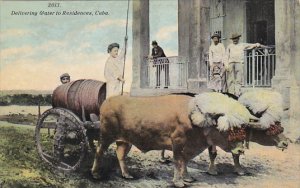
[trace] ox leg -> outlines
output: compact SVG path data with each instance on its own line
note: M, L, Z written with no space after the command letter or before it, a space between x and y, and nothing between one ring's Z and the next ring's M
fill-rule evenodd
M131 144L125 142L119 141L117 141L116 144L117 144L117 148L116 150L117 156L121 170L122 174L122 177L126 179L133 179L133 177L129 174L128 169L125 163L125 158L129 151L131 147Z
M195 181L195 179L191 176L189 174L187 170L187 161L184 161L183 166L183 178L184 182L189 183L191 183Z
M170 156L165 157L165 150L162 150L161 153L161 159L159 161L162 163L167 163L172 162L168 159L170 159Z
M176 160L175 158L175 154L174 156L175 162L174 175L173 182L175 187L180 187L180 188L185 186L185 184L183 178L184 167L183 164L183 160L180 159Z
M232 154L234 162L234 172L238 174L239 175L245 175L246 173L246 172L242 167L240 164L239 159L240 155L238 154Z
M165 154L165 150L162 150L161 153L161 159L165 159L164 154Z
M209 165L208 174L213 175L218 175L217 169L215 165L215 161L217 154L216 150L216 146L212 145L214 146L211 146L208 148L209 152L210 163Z
M108 148L111 143L106 142L102 142L102 144L98 143L98 147L97 145L94 161L93 166L91 170L91 175L92 173L93 178L98 179L102 178L101 177L99 173L99 169L101 164L104 153Z
M126 149L125 156L127 156L127 155L131 149L132 148L132 144L128 143L127 142L128 145Z
M173 157L175 162L174 175L173 182L175 187L184 187L185 185L183 180L184 170L185 170L184 168L185 162L184 164L184 159L182 151L183 151L183 146L181 144L179 145L173 143Z

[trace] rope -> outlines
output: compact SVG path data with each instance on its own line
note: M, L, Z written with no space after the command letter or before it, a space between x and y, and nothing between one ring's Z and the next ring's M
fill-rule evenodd
M123 68L122 79L124 79L125 69L126 56L127 50L127 45L128 35L127 37L128 29L128 18L129 8L130 0L128 0L127 15L126 23L126 27L125 40L124 38L125 42L124 61ZM123 95L124 82L122 82L122 86L121 95Z

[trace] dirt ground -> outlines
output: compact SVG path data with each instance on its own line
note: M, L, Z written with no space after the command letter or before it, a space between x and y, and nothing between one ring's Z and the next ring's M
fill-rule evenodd
M164 187L172 187L173 166L172 162L166 165L159 162L160 151L153 151L145 153L141 153L138 149L132 148L127 160L130 172L136 178L130 181L122 179L114 150L114 146L111 146L104 160L104 165L102 169L104 177L101 181L92 179L89 173L93 158L93 154L89 153L79 172L71 173L65 173L54 170L40 160L37 154L34 144L34 127L32 126L11 124L6 122L0 122L0 187L66 187L91 188L108 187L141 188ZM189 162L188 170L192 176L197 180L188 187L276 187L300 188L300 144L290 144L288 149L284 151L280 151L274 147L264 147L251 142L250 150L246 150L246 154L241 157L241 164L246 168L249 173L245 176L239 176L233 173L233 162L230 154L222 151L218 148L218 156L216 160L217 166L219 172L219 176L211 176L206 173L208 166L209 159L207 150ZM168 156L172 156L171 152L167 152Z

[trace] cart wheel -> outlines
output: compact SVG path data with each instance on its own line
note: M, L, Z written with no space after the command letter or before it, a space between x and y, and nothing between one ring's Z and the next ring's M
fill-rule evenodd
M73 171L79 168L80 165L84 158L87 151L88 143L86 135L86 131L81 120L72 112L66 109L60 108L53 108L44 112L39 119L36 126L35 135L37 149L39 154L42 159L53 167L65 171Z

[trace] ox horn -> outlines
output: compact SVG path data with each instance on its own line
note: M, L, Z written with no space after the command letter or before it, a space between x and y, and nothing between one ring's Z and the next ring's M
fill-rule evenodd
M211 115L213 119L214 118L216 121L219 117L224 116L226 115L224 113L212 113L208 114Z
M254 117L256 116L251 115L249 119L248 125L250 125L248 126L254 129L262 129L259 119L260 118Z
M251 128L256 129L262 129L260 123L258 122L249 122L248 124Z
M255 117L256 116L251 115L249 119L249 122L259 122L259 118Z
M225 115L224 113L206 113L205 116L206 122L210 125L218 126L218 122L217 124L218 119L222 116L226 116Z

